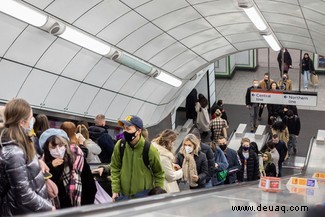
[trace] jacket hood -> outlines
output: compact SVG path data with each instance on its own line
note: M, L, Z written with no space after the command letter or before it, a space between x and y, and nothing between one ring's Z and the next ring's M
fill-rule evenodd
M98 138L100 137L105 133L107 133L107 129L105 127L97 126L92 126L87 130L89 130L89 134L91 139L94 140L100 139Z
M174 160L174 156L173 153L168 150L164 147L160 145L153 141L152 144L155 148L157 148L158 151L161 156L164 156L172 160L172 161Z

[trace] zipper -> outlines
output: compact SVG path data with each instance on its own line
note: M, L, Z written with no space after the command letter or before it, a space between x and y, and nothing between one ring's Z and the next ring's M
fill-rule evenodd
M131 148L132 152L132 156L131 161L132 162L131 165L131 174L130 179L129 192L129 196L131 196L131 191L132 187L131 189L132 179L133 169L134 161L133 163L134 159L134 149Z

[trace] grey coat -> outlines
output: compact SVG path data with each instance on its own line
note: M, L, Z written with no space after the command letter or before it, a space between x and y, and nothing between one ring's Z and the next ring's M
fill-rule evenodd
M3 147L0 146L0 184L0 216L7 216L20 215L35 212L52 210L52 205L48 198L44 177L40 169L38 158L35 156L31 162L27 164L24 152L20 147L12 141L2 143Z

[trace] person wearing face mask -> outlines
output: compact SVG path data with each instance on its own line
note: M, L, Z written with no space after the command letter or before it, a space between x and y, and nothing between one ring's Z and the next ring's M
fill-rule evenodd
M228 173L228 174L224 184L231 184L237 182L237 173L241 168L241 162L239 159L239 157L236 151L228 147L228 142L226 138L222 136L219 136L217 142L218 140L218 145L221 150L223 151L228 163L228 169L227 167Z
M82 150L76 144L69 144L69 137L64 130L51 128L42 133L39 140L40 145L43 149L44 153L44 160L50 169L52 176L50 179L58 186L58 196L60 204L60 208L65 208L90 204L94 204L95 197L97 190L95 182L89 166L84 158Z
M257 120L259 104L251 102L251 90L254 89L260 89L259 84L259 83L255 78L253 81L253 86L247 88L246 95L246 106L250 111L250 122L251 132L254 132L257 128Z
M265 73L264 76L263 81L262 79L259 83L259 87L264 90L270 90L271 86L271 84L273 81L271 78L270 80L269 73ZM266 105L267 104L260 104L259 107L258 120L261 121L261 117L264 109Z
M164 184L164 188L167 192L168 193L179 192L180 190L177 183L177 180L181 179L183 175L183 172L179 165L173 164L175 157L172 151L173 147L174 144L177 137L177 133L175 131L168 129L166 129L157 137L152 141L152 145L157 148L158 151L160 155L161 164L165 174Z
M238 180L239 182L250 181L258 180L259 176L259 162L258 158L256 154L253 150L250 149L250 139L249 139L245 137L241 139L241 145L238 151L238 155L242 165L240 170L237 175L238 175Z
M284 74L288 74L289 68L292 68L292 61L291 56L287 49L288 48L282 48L279 53L277 59L279 66L280 71L282 74L282 58L283 60L283 72Z
M292 89L292 82L289 78L288 74L283 74L282 79L279 80L277 84L278 84L280 90L284 90L291 91Z
M55 210L50 201L46 189L44 177L41 168L33 143L31 139L26 132L29 132L30 125L33 114L32 108L25 100L16 98L8 102L5 107L3 115L5 121L0 136L0 216L10 216L30 214L36 212L41 212Z
M310 78L310 74L311 72L315 73L315 70L313 62L310 58L308 53L306 53L305 52L304 57L301 62L302 62L302 70L301 72L304 77L304 87L306 91L308 89L308 85Z
M181 165L183 172L183 176L182 180L189 183L191 189L201 188L205 188L206 184L206 178L209 172L208 169L208 162L206 156L200 149L200 142L197 137L193 134L189 134L185 136L182 145L176 158L176 164Z
M294 115L294 113L292 110L288 110L286 115L284 119L284 122L287 126L289 134L288 149L288 153L296 155L297 151L296 146L297 141L297 137L299 136L301 126L300 119L298 115Z
M145 144L145 140L142 135L143 123L140 117L133 115L129 115L123 120L118 120L118 125L123 128L123 132L125 141L125 144L120 140L115 145L112 157L111 166L112 196L112 200L115 201L122 199L130 199L147 195L145 192L148 192L155 187L164 188L164 171L162 167L158 150L152 145L149 146L148 154L150 170L143 162L143 156ZM125 145L123 155L121 159L121 144Z

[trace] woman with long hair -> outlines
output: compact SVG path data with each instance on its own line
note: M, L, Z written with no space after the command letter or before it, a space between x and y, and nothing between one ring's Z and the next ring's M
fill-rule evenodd
M36 136L34 138L34 146L36 150L38 155L41 156L43 155L43 150L40 148L39 143L39 139L41 134L46 130L50 128L47 116L44 114L38 114L35 118L35 122L33 128Z
M28 103L22 99L13 99L6 104L4 115L5 122L0 137L0 202L0 216L6 216L21 215L35 212L55 210L48 198L44 177L35 151L32 139L29 136L30 126L33 115L32 109Z
M203 152L200 151L200 140L193 134L188 134L184 139L181 147L176 159L176 163L182 167L183 173L183 181L189 182L190 188L204 188L206 184L206 179L208 175L208 164L206 156Z
M175 158L173 152L172 154L172 149L177 137L177 133L175 131L168 129L166 129L156 138L152 141L152 143L157 149L160 155L161 164L165 174L164 187L165 190L169 193L174 192L178 192L180 191L177 183L176 180L181 179L183 174L182 170L178 167L173 164Z
M84 158L83 153L77 145L70 142L68 136L64 130L51 128L42 133L40 140L40 144L44 151L44 160L50 169L50 173L54 175L50 178L58 187L59 191L58 195L61 209L62 208L77 206L94 203L95 195L97 191L94 179L91 173L89 166Z

